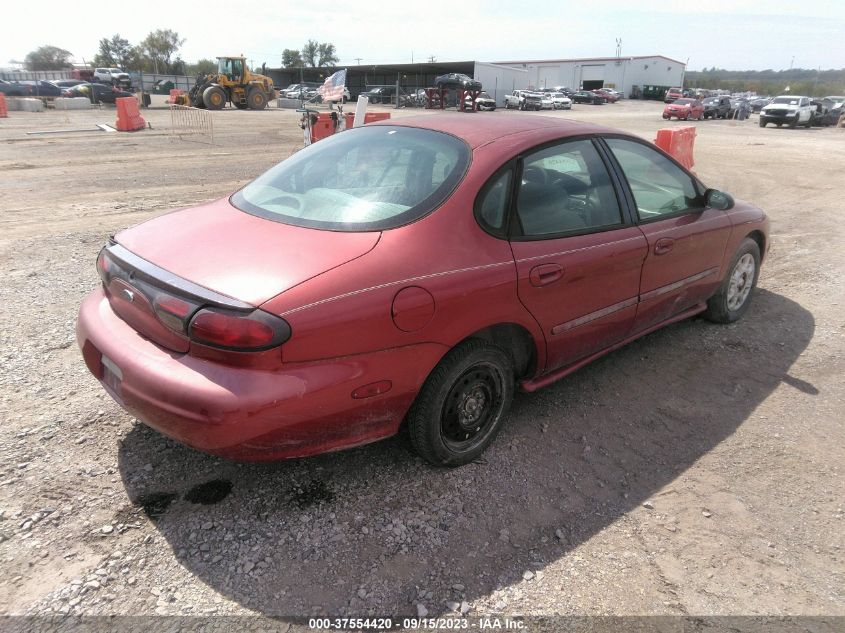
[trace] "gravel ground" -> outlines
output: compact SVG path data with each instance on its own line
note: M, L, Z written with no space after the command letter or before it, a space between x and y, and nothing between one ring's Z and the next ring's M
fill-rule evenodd
M98 283L93 260L110 233L169 210L222 196L295 151L302 139L295 112L274 110L213 112L215 145L172 137L169 111L155 108L142 112L153 128L132 134L96 132L31 135L27 132L89 128L114 121L114 111L12 113L0 122L0 171L5 203L0 223L0 356L0 615L260 615L280 617L319 615L821 615L845 615L843 428L843 310L845 129L758 129L755 120L697 122L696 170L705 182L765 208L773 221L774 245L752 305L742 322L722 327L695 318L654 333L537 393L516 395L511 420L482 460L454 471L432 468L413 455L402 436L346 452L272 464L239 464L194 452L148 429L117 407L88 373L75 344L74 323L81 298ZM604 106L579 106L558 116L601 122L652 138L662 126L662 103L622 102ZM536 116L532 113L499 111L466 116Z

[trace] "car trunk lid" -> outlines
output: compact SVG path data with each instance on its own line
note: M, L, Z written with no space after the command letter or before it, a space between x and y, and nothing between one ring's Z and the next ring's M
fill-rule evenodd
M191 344L184 326L202 305L240 311L251 311L269 299L311 278L363 255L374 247L380 236L380 232L358 233L324 231L291 226L249 215L232 207L226 199L160 217L120 232L102 254L98 264L112 309L139 333L172 351L186 352Z
M363 255L374 247L380 236L380 232L337 232L297 227L261 218L242 212L223 199L196 207L165 215L118 233L114 240L134 254L184 279L237 300L256 306L306 280Z

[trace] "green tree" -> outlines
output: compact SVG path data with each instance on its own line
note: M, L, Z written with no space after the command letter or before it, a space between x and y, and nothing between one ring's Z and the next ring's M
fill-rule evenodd
M319 44L316 40L309 39L302 48L301 52L301 56L306 66L316 67L319 53Z
M282 66L286 68L293 68L303 66L303 61L299 50L289 49L284 49L282 56Z
M140 43L139 47L145 57L147 69L157 73L161 72L166 73L174 72L174 63L171 61L181 46L187 40L179 37L178 33L169 29L159 29L149 33L147 37Z
M318 61L317 65L320 67L327 66L333 66L340 60L336 53L336 48L334 44L328 43L321 43L318 47Z
M119 67L123 69L130 68L137 65L137 52L127 39L122 38L118 33L110 38L104 38L99 41L99 49L93 60L95 66Z
M215 73L217 69L217 64L215 60L207 59L200 59L197 63L186 65L186 74L191 75L196 75L201 74L205 75Z
M49 45L39 47L39 48L27 54L25 61L26 68L33 71L40 70L57 70L67 68L70 64L70 58L74 55L65 49Z

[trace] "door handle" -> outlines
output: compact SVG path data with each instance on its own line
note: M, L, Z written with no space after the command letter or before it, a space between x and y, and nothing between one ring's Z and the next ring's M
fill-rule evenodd
M673 250L674 244L674 239L670 238L661 238L655 243L654 250L655 255L663 255L668 253Z
M542 264L532 268L529 274L529 281L532 286L539 287L550 284L562 278L564 270L559 264Z

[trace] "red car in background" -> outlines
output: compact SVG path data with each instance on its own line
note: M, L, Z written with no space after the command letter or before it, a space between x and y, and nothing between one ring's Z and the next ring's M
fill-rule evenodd
M99 253L97 266L102 282L82 303L77 324L78 342L88 368L117 402L147 425L194 448L234 459L265 460L303 456L355 446L393 435L406 422L414 449L433 464L458 465L477 459L505 423L515 387L532 393L599 357L662 326L702 313L716 323L734 322L747 310L768 243L768 222L762 210L706 186L665 153L643 139L606 127L548 117L473 117L445 114L381 122L342 132L298 152L229 197L161 216L118 233Z
M665 106L663 113L663 119L668 120L675 117L681 120L700 120L703 118L705 109L703 103L697 99L681 98Z
M590 91L602 97L604 97L607 102L612 103L616 103L619 99L618 95L607 91L602 89L597 89L592 91Z

